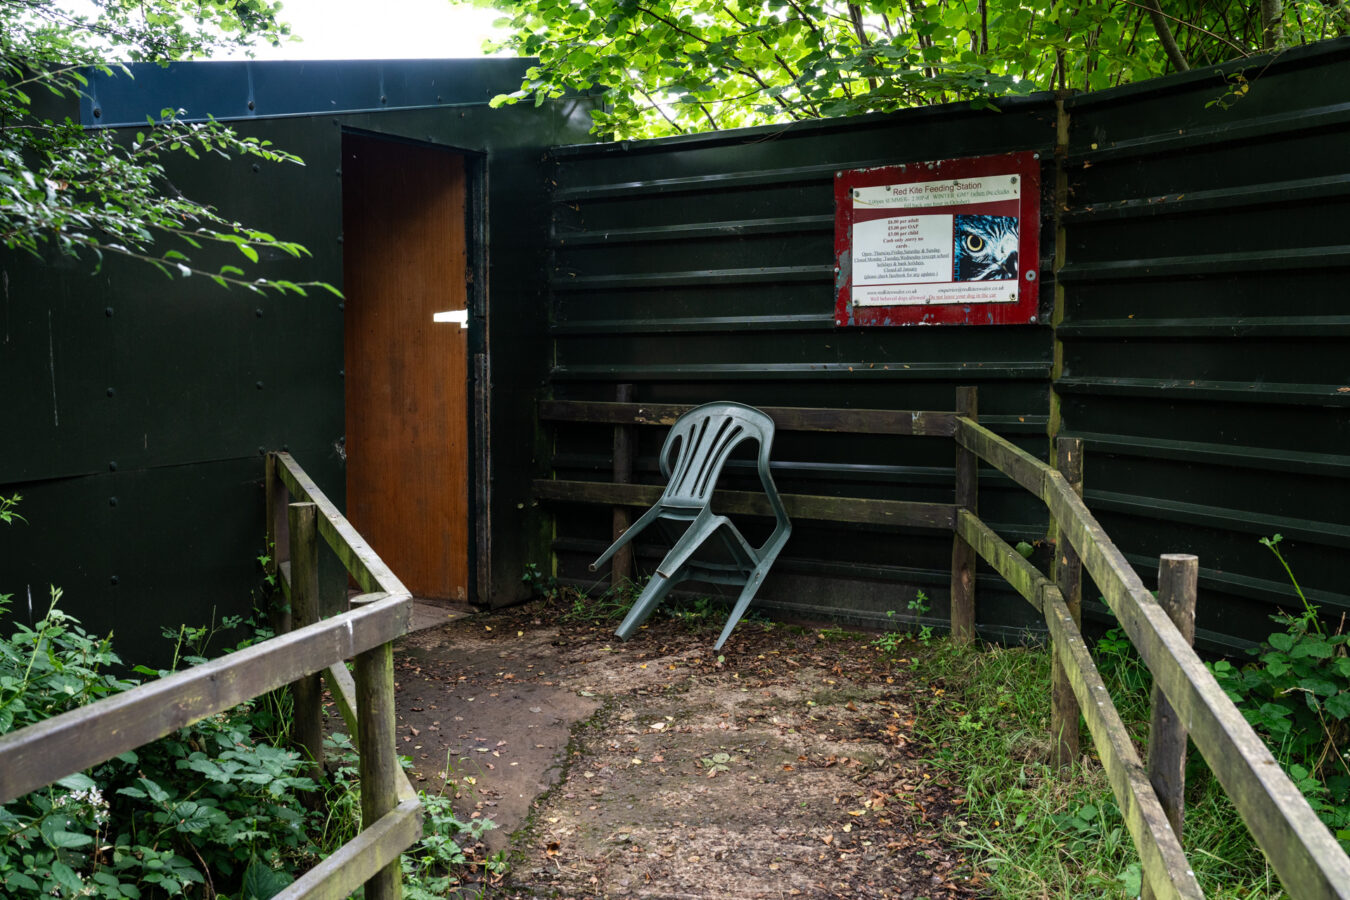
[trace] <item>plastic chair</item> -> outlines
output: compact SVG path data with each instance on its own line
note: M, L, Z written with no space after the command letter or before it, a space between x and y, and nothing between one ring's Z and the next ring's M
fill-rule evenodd
M674 544L615 633L626 641L679 581L691 580L744 586L714 648L720 649L748 606L790 534L791 525L770 473L769 459L774 430L773 420L761 410L736 402L719 402L702 405L680 416L667 437L660 455L660 470L668 482L661 498L602 554L589 568L594 572L654 521L679 527ZM724 464L737 446L750 439L759 442L758 474L777 523L762 547L754 548L727 517L712 513L711 499Z

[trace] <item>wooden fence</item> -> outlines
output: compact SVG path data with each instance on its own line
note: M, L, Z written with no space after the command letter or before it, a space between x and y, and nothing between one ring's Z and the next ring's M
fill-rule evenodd
M288 453L277 453L267 458L268 536L275 543L278 577L292 603L295 626L271 639L185 671L178 672L0 737L0 803L6 802L275 689L295 684L298 740L310 752L316 765L322 762L318 673L322 673L358 744L362 806L362 831L276 896L282 900L339 900L364 885L367 900L397 900L401 894L400 853L420 838L422 813L418 798L402 772L396 751L392 641L409 630L412 596ZM352 599L348 612L320 621L317 616L317 538L327 541L364 593ZM355 657L355 678L343 662Z
M1156 600L1081 501L1082 447L1074 439L1060 439L1054 469L979 424L976 389L960 388L955 412L781 408L767 409L779 430L929 436L955 439L956 449L955 504L782 494L793 518L940 529L952 532L951 631L955 640L973 640L976 606L974 593L976 557L982 558L1045 618L1053 643L1055 664L1051 693L1051 723L1055 761L1065 765L1078 756L1079 715L1084 719L1142 862L1145 897L1190 899L1204 897L1180 843L1182 812L1181 777L1188 734L1202 754L1293 899L1350 898L1350 860L1191 648L1197 565L1194 556L1164 555L1160 567L1160 597ZM647 506L660 497L660 486L631 484L633 440L621 430L637 425L672 424L689 405L634 403L621 393L621 402L551 401L540 404L541 420L613 424L616 428L614 482L536 480L535 495L545 501ZM1080 632L1080 581L1083 568L1090 574L1152 675L1155 686L1148 765L1141 759L1104 685ZM1048 578L978 517L977 472L981 460L997 469L1045 503L1055 523L1055 578ZM763 513L768 505L759 495L719 491L715 501L724 512ZM615 516L616 532L627 518Z

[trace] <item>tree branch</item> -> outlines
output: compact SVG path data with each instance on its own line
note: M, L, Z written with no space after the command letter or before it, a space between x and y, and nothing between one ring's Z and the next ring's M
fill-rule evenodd
M1190 70L1190 64L1178 45L1171 29L1159 6L1159 0L1145 0L1144 6L1148 13L1160 42L1169 60L1177 71L1184 72Z

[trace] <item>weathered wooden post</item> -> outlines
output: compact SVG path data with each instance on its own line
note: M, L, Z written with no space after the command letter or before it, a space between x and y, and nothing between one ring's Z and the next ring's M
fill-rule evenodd
M301 628L319 621L319 598L317 508L314 503L290 503L288 520L292 552L290 572L292 620L294 627ZM295 718L294 742L312 763L309 775L317 780L323 764L323 736L320 675L312 674L301 678L292 684Z
M613 446L613 482L617 484L631 484L634 458L633 425L616 425L614 429ZM616 589L633 576L633 546L629 544L619 550L611 559L611 588ZM616 541L631 524L630 510L623 506L614 506L613 511L612 540ZM634 396L634 386L630 383L616 385L616 400L621 403L632 403Z
M383 816L394 810L398 804L397 785L399 766L396 749L392 644L387 643L356 656L355 674L358 729L359 773L361 788L362 829L369 828ZM366 900L401 900L401 863L396 859L365 883Z
M279 463L275 451L265 456L265 518L266 552L271 559L266 569L279 590L282 562L290 560L288 519L289 491L278 472ZM277 634L284 634L291 629L290 609L288 604L281 602L274 605L270 617L272 627Z
M1080 709L1063 665L1057 655L1053 654L1051 706L1052 761L1055 766L1067 767L1078 757ZM1081 560L1069 541L1067 530L1057 521L1055 531L1054 578L1076 626L1081 630ZM1062 437L1057 440L1057 468L1080 498L1083 488L1083 453L1081 439Z
M958 532L953 538L950 604L951 638L958 644L970 643L974 636L975 606L974 592L976 551ZM978 485L978 458L976 454L957 443L955 459L955 505L977 515ZM958 415L976 421L978 417L978 396L976 387L965 386L956 388L956 411Z
M1188 732L1179 720L1176 712L1156 683L1152 691L1147 767L1153 788L1177 838L1181 839L1184 819L1184 776ZM1187 642L1194 643L1198 572L1198 557L1187 554L1165 554L1160 556L1157 600ZM1145 900L1152 900L1154 894L1146 885L1141 896Z

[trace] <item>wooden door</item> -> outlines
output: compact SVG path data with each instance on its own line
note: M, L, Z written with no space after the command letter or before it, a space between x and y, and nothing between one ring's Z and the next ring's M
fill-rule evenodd
M433 314L466 309L466 183L463 157L434 147L345 134L342 153L344 260L347 516L411 592L421 597L467 601L469 574L467 331L455 323L433 322Z

